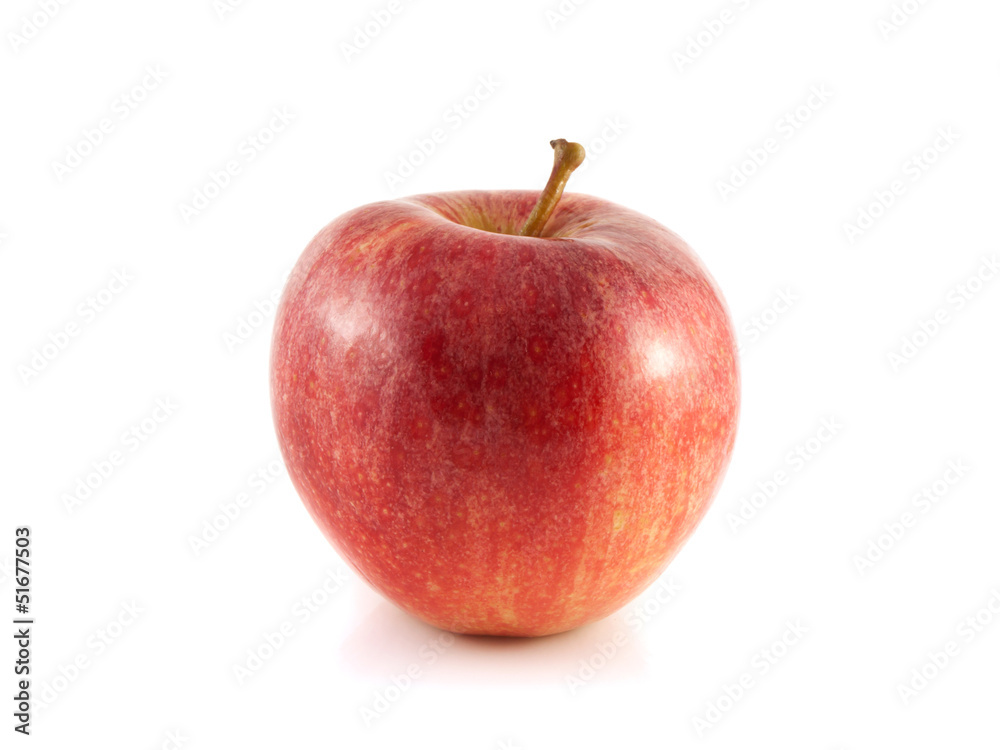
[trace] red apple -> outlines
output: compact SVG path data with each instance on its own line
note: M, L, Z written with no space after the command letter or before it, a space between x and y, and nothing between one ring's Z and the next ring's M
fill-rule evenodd
M629 602L660 575L704 515L731 457L739 404L739 378L733 329L719 289L694 253L677 235L648 217L598 198L561 192L570 173L584 157L582 147L559 140L550 184L542 191L470 191L425 195L367 205L342 215L315 236L293 269L276 315L270 375L274 418L282 452L294 485L313 518L342 556L371 585L402 608L437 627L460 633L522 636L558 633L604 617Z

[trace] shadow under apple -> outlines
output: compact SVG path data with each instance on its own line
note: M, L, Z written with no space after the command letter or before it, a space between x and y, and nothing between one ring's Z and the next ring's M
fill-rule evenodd
M420 670L420 681L425 683L462 684L485 682L496 684L539 685L563 682L569 687L573 679L588 685L625 680L642 680L647 669L640 634L629 629L621 612L599 621L568 632L544 637L524 638L451 634L422 622L380 597L341 645L341 662L356 675L380 683L402 674L415 665Z

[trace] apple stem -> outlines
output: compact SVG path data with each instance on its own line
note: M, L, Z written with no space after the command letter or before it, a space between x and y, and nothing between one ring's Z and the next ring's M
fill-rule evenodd
M533 210L520 232L521 236L540 237L544 227L559 201L571 174L583 161L586 155L583 145L562 139L549 142L555 152L554 163L550 177Z

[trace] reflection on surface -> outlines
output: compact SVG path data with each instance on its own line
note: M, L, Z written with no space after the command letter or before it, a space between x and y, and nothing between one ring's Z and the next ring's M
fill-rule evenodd
M382 599L360 620L341 646L340 660L353 672L376 683L388 682L394 675L402 674L415 665L420 670L420 682L444 684L492 683L530 685L560 683L571 693L570 678L588 677L577 691L585 690L593 684L636 679L644 674L646 661L643 656L642 635L627 626L622 612L595 623L561 634L536 638L518 638L452 635L424 623ZM601 663L598 670L591 675L586 666L596 660ZM608 653L610 644L615 644L612 658L601 657L601 649Z
M670 375L676 364L676 353L661 340L655 340L646 346L645 359L647 375L652 379L666 378Z

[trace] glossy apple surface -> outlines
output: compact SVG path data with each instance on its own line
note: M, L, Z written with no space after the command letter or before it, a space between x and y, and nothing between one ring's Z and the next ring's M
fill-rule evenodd
M564 631L611 614L658 578L702 518L724 474L734 442L739 403L739 377L733 330L720 292L703 265L679 237L650 218L595 197L566 193L538 238L516 235L540 195L538 191L471 191L427 195L367 205L343 215L318 233L289 277L277 314L271 360L271 397L278 438L292 481L313 518L346 561L379 592L413 615L455 633L538 636Z

